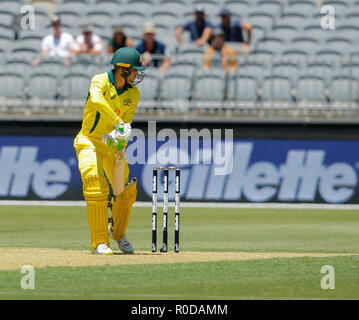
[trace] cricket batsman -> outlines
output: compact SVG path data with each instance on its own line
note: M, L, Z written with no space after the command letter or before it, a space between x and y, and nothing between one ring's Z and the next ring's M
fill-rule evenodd
M115 52L110 63L114 66L110 72L95 75L91 81L88 97L85 105L81 130L75 138L74 143L83 185L83 192L87 205L87 214L91 240L91 247L94 253L101 254L114 254L110 247L109 236L116 240L121 251L125 253L133 253L133 247L125 235L131 211L137 195L136 178L129 181L129 170L125 155L125 148L131 132L131 125L140 95L139 89L134 86L143 80L145 67L142 65L139 52L135 48L123 47ZM123 168L122 192L112 200L112 224L108 224L108 203L109 189L108 180L112 187L117 179L122 179L113 173L116 163Z

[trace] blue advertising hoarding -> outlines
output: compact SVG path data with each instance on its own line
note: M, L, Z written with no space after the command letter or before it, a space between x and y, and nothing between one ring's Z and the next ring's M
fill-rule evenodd
M180 139L161 141L143 137L129 143L126 153L130 166L130 175L138 177L138 200L150 202L152 189L152 169L159 165L175 165L181 168L181 199L191 201L279 202L330 203L359 203L359 188L358 184L359 164L359 141L306 140L235 139L230 142L222 140L201 141L194 145ZM73 137L48 137L0 136L0 199L10 199L83 200L81 178L78 170L76 156L73 146ZM174 183L174 177L170 177L170 196ZM162 187L160 182L159 187L159 199L161 199Z

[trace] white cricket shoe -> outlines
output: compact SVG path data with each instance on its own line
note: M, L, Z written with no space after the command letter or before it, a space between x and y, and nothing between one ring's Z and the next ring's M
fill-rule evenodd
M134 253L134 249L132 245L126 237L124 234L119 241L117 241L119 248L122 252L126 254L130 254ZM113 232L112 225L110 222L108 225L108 230L109 234L111 237L112 239Z
M95 250L95 252L93 253L98 254L109 255L113 254L113 251L108 247L106 243L100 243Z

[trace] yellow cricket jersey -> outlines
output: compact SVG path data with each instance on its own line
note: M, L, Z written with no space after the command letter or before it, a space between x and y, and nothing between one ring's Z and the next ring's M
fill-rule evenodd
M120 90L115 87L114 76L112 69L110 72L98 74L92 78L88 97L84 109L82 127L79 135L83 135L92 138L102 139L103 135L107 134L113 130L115 125L122 120L126 123L132 123L135 111L140 97L140 93L139 89L132 85L127 84L127 88Z

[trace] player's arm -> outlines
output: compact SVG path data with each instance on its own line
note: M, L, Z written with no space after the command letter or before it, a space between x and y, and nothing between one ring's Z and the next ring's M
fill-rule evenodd
M178 26L177 28L176 26L175 32L175 36L179 44L182 45L184 42L183 37L182 39L183 28L182 26Z
M201 38L200 37L197 41L196 39L196 43L198 46L202 46L206 44L210 38L212 33L212 28L210 27L206 27L203 31Z

